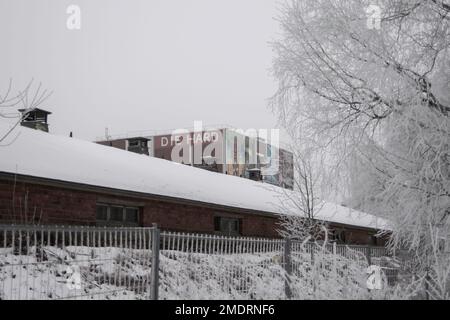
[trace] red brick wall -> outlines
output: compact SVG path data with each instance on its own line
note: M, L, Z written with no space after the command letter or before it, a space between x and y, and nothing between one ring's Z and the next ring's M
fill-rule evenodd
M57 188L31 184L26 184L19 182L15 184L10 181L0 181L0 218L4 221L25 221L27 218L29 222L33 219L38 220L42 223L61 223L84 224L95 224L95 212L97 195L87 192L65 190Z
M373 240L372 236L374 233L370 234L366 231L360 230L346 230L345 233L346 243L351 244L366 244L375 245L377 244L372 242L375 240Z
M100 141L96 142L96 143L107 146L111 146L117 148L125 150L126 148L126 139L118 139L118 140Z
M194 205L168 202L164 201L109 195L86 191L71 190L33 184L28 184L17 182L14 188L14 183L10 181L0 181L0 219L5 222L18 221L25 221L25 211L27 211L27 221L33 220L33 216L43 224L88 224L95 225L95 210L97 201L135 205L143 208L140 221L143 226L150 226L155 222L163 229L176 231L210 233L214 233L214 215L234 217L242 219L242 235L247 236L276 237L276 225L278 220L274 217L245 213L239 213L223 210L216 210L212 208ZM13 189L14 191L14 212L13 209Z
M36 220L43 224L76 224L95 225L96 202L106 202L128 205L134 205L142 208L140 220L142 226L150 226L156 222L161 229L176 231L206 233L214 233L214 215L241 218L241 230L243 236L251 236L277 238L278 218L270 216L254 214L245 212L239 213L231 210L217 209L205 206L156 200L140 197L127 197L108 194L42 185L0 180L0 222L24 222L27 215L27 221ZM353 244L371 244L370 233L366 230L346 227L346 242Z

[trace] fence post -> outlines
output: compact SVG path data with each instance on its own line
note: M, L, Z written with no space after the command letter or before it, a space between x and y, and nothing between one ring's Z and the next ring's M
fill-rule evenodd
M150 296L151 300L158 300L159 278L159 259L160 237L160 231L155 223L153 225L152 234L152 245L151 252L152 256L151 273L151 289Z
M284 266L286 274L285 285L285 294L287 299L291 299L292 297L292 293L290 284L291 282L292 267L291 260L291 241L290 237L285 239L284 248Z
M312 277L312 281L313 291L315 295L316 289L316 273L315 254L315 243L311 242L310 241L311 255L311 261Z
M337 269L336 260L337 250L337 246L336 242L333 242L332 255L333 253L333 270L335 277L337 274Z

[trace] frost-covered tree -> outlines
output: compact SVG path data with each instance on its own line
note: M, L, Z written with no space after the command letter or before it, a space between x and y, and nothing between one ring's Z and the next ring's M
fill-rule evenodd
M433 285L436 274L446 274L439 267L444 253L434 245L437 236L441 242L448 241L450 232L450 24L450 3L443 0L393 0L367 1L291 0L282 7L279 19L283 36L272 45L276 54L272 71L280 84L272 102L282 122L289 126L301 126L304 138L314 141L319 150L326 153L334 165L337 179L347 184L340 186L349 193L350 201L370 212L387 217L391 221L394 231L391 245L395 248L408 248L418 262L418 274L425 274L429 293L434 290Z
M6 129L0 130L0 147L14 143L16 137L10 137L13 131L32 110L39 107L48 99L51 94L48 90L42 88L41 82L35 87L32 79L23 90L19 90L13 94L13 81L10 79L8 86L5 92L0 94L0 121L6 121L9 125L2 127ZM7 212L8 221L15 223L30 223L39 224L42 216L42 210L37 210L36 206L29 208L29 195L27 190L23 197L17 197L16 192L16 181L14 181L11 203L11 207ZM18 112L19 107L23 112ZM23 240L18 238L17 241Z
M324 237L323 230L324 222L316 217L322 208L324 203L322 198L325 173L324 160L319 154L313 151L314 146L309 144L305 141L299 144L294 142L300 141L301 130L295 127L286 127L286 131L293 142L289 147L293 154L293 166L294 172L293 187L294 191L283 189L276 189L280 194L280 204L281 210L284 214L280 215L280 228L279 232L281 236L302 241L306 239L315 240L319 240Z

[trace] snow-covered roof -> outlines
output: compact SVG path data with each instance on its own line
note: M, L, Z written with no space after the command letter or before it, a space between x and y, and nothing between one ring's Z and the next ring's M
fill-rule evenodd
M213 172L165 160L138 154L78 139L55 135L19 126L8 136L7 141L0 142L0 172L12 173L59 180L117 189L198 201L232 207L272 213L287 213L280 206L286 193L294 195L293 191L285 190L271 185L242 178ZM317 218L327 221L369 228L387 229L386 221L374 216L331 203L326 203L317 214ZM0 136L8 130L8 125L0 122Z

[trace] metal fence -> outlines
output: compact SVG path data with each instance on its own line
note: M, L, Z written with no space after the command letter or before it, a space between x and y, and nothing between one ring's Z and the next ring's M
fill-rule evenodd
M48 226L0 225L0 299L184 299L188 298L207 299L212 297L218 299L236 298L247 299L280 299L293 297L288 276L305 277L312 267L330 268L330 261L336 266L335 261L340 257L353 261L363 268L372 263L383 267L390 283L394 283L396 275L384 262L390 255L384 248L333 244L302 243L284 239L272 239L164 232L160 232L158 228L119 228L72 226Z
M141 299L156 298L157 293L151 286L157 278L157 269L154 263L157 244L158 230L154 228L103 228L83 226L46 226L2 225L0 229L0 299Z
M244 237L231 237L215 235L192 234L169 232L161 232L160 275L161 281L160 290L162 298L173 299L182 298L187 296L197 299L206 299L214 293L214 298L226 299L231 297L239 299L254 299L263 298L259 293L262 289L266 292L264 298L277 298L284 293L284 271L283 267L284 239L268 239ZM266 279L279 279L279 281L272 281L270 295L265 284ZM176 273L176 277L172 276Z
M224 294L221 298L231 297L241 299L279 299L293 297L285 274L291 274L296 277L308 276L308 271L313 267L330 268L324 264L337 260L346 268L344 261L352 261L360 270L364 270L371 264L380 265L390 286L396 282L397 269L390 267L391 255L389 251L382 247L347 245L332 243L324 245L317 243L302 243L294 240L257 238L194 234L170 232L161 232L160 276L165 282L160 286L164 298L174 299L188 296L199 299L207 298L211 292L220 292ZM270 290L267 290L267 279L270 279ZM201 289L196 292L192 292L192 288Z

